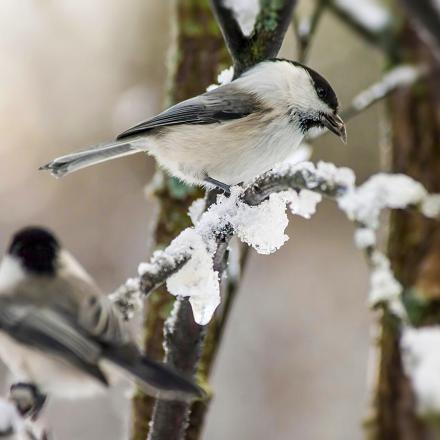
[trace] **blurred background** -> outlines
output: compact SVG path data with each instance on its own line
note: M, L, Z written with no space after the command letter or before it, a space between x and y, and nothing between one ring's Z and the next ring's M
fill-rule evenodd
M88 169L59 180L36 170L53 157L111 138L129 126L162 110L166 54L170 39L169 18L172 0L1 0L0 5L0 166L0 247L3 252L13 231L27 224L43 224L53 229L104 289L109 292L136 273L138 262L148 258L152 250L149 238L156 205L143 192L154 171L153 159L137 155ZM251 439L352 440L361 438L361 426L368 400L366 388L369 344L369 313L366 304L368 286L367 269L361 253L354 248L352 226L331 203L323 203L310 222L295 217L288 228L289 242L273 256L252 255L235 308L232 313L212 380L215 394L205 429L204 439ZM354 35L330 14L325 14L313 43L308 63L333 83L343 107L354 95L379 77L382 65L381 55ZM51 400L45 417L58 439L121 439L126 437L129 413L129 393L123 386L93 400L75 402ZM378 135L383 109L379 104L350 122L348 129L349 145L344 147L335 137L322 137L316 144L313 160L326 160L354 168L360 181L379 168ZM295 38L292 30L288 31L282 55L295 59ZM3 395L11 379L3 367ZM307 1L300 2L301 10L307 10Z

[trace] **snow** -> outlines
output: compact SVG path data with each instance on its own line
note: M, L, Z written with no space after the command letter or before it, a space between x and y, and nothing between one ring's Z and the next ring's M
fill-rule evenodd
M381 5L375 0L335 0L335 4L356 22L373 32L380 32L389 25L391 18L389 13L386 8Z
M206 90L209 91L213 90L217 88L222 85L224 85L230 83L233 79L234 74L234 70L233 66L228 67L230 68L225 69L218 74L217 79L217 84L212 84L208 86Z
M195 200L191 205L188 210L188 213L193 224L194 225L198 224L197 223L204 211L206 206L205 200L202 198Z
M407 86L413 84L420 76L422 72L422 69L418 67L409 65L401 65L387 72L380 81L372 85L357 95L353 100L351 105L353 109L358 112L365 109L375 102L387 95L391 91L401 86Z
M322 195L312 191L306 189L302 189L298 194L294 193L296 196L289 203L290 209L293 214L298 215L304 218L309 219L316 213L316 208L318 203L322 202Z
M421 209L422 214L429 218L439 218L440 216L440 194L428 194L424 199L421 204L420 210Z
M245 36L249 36L253 30L256 18L260 10L259 0L223 0L224 5L232 10L236 19L239 24L242 31Z
M354 239L356 246L359 249L366 249L375 245L376 243L376 237L375 233L372 229L361 227L362 228L357 228L355 232Z
M437 415L440 411L440 336L440 326L417 328L404 328L401 340L402 358L405 371L412 383L416 398L417 408L420 415Z
M16 408L12 403L5 399L0 398L0 433L7 433L10 429L14 433L18 433L24 430L24 423L18 412Z
M220 293L218 275L213 268L213 257L215 250L215 243L212 239L210 245L206 242L196 229L190 227L177 237L173 242L171 246L180 246L181 243L190 246L191 252L191 259L176 273L167 279L167 287L170 293L176 296L188 297L193 311L195 322L201 325L206 325L210 320L215 310L220 302Z
M260 254L271 254L280 248L288 239L285 230L288 224L288 218L286 212L286 206L288 202L293 202L297 196L294 190L271 194L269 198L257 206L250 206L243 203L237 204L237 209L235 213L231 213L231 222L238 237L244 242L251 246Z
M379 216L382 209L387 208L405 208L411 205L418 205L426 198L427 193L422 185L406 175L398 174L390 174L380 173L371 177L362 185L348 192L338 200L339 207L345 212L351 220L355 220L372 229L377 229L379 222Z
M384 254L376 250L371 257L372 270L370 276L370 282L369 303L371 307L373 307L382 303L387 303L395 311L398 316L402 316L403 312L400 303L400 296L402 292L402 286L395 278L390 266L390 261Z

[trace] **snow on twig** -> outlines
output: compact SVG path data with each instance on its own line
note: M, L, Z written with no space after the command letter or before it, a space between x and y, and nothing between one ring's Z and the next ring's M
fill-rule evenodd
M392 69L388 72L378 81L354 97L350 106L342 112L342 116L344 119L348 119L360 113L375 103L388 96L399 87L409 86L415 83L426 74L426 70L423 66L405 65L401 65Z

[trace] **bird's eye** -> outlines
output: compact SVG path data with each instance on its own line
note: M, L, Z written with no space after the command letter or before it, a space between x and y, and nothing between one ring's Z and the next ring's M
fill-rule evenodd
M316 90L317 94L320 99L324 99L326 95L326 92L324 88L320 87L319 86Z

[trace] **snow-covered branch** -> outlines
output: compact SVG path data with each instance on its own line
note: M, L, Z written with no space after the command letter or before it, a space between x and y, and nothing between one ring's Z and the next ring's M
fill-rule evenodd
M395 53L398 48L393 33L393 20L390 11L382 4L375 0L359 0L355 1L349 0L331 0L328 6L331 11L354 30L363 38L370 43L382 49L395 58Z
M431 218L440 218L440 195L429 195L422 185L407 176L381 173L373 176L362 185L356 187L354 173L349 168L338 168L332 164L303 162L299 164L285 163L259 177L246 188L234 187L230 197L219 196L217 202L201 215L195 225L185 230L164 250L156 251L149 263L143 263L139 266L140 290L144 295L166 281L169 292L179 297L188 297L197 323L203 325L208 323L220 301L219 276L219 262L224 261L223 255L233 234L262 254L270 254L280 248L289 238L284 234L288 223L286 212L287 205L293 214L308 218L315 213L317 205L323 197L335 200L340 208L358 227L355 237L358 247L365 250L372 269L370 301L371 306L388 303L397 314L402 315L398 302L401 291L400 285L393 276L387 257L376 248L376 232L381 212L386 208L397 209L412 208ZM131 281L132 290L126 302L123 294L118 296L118 304L130 303L131 308L140 300L133 293L137 286Z
M420 80L426 73L426 68L422 66L404 65L400 65L385 73L384 75L380 80L374 83L354 97L349 107L343 110L342 114L343 120L348 120L362 112L377 102L387 97L397 89L400 87L410 86Z

